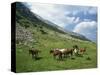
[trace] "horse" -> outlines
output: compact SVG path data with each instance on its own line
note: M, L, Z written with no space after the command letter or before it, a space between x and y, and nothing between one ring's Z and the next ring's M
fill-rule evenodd
M72 48L67 48L67 51L64 53L69 54L72 56L73 56L73 53L74 49Z
M78 45L74 45L73 48L73 54L75 55L79 55L79 49Z
M56 58L58 56L59 59L62 59L62 52L57 49L53 49L51 50L50 51L50 55L52 53L54 58Z
M73 49L72 49L66 48L68 49L59 49L59 51L61 51L63 56L66 57L67 57L68 54L69 56L69 53L72 57L73 53Z
M37 59L38 57L38 53L40 52L42 52L36 49L32 49L34 48L30 49L29 50L29 55L32 54L32 58L33 58Z
M61 57L61 60L63 56L66 57L68 57L66 56L70 54L72 57L73 53L73 49L54 49L49 51L51 52L49 53L53 53L53 55L54 57L58 55L60 60Z
M79 50L81 54L84 54L86 51L86 47L82 48L79 49Z
M73 48L75 49L79 49L78 45L74 45Z

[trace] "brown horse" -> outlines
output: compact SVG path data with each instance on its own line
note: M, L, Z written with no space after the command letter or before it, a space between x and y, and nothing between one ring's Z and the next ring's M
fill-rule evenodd
M55 56L59 56L59 59L62 59L62 57L68 57L66 56L70 54L72 57L73 53L73 49L54 49L49 52L52 53L53 53L54 58Z
M42 52L36 49L29 49L29 54L32 54L32 58L33 58L37 59L39 51L40 52Z
M57 49L52 49L54 50L50 50L50 53L52 53L54 58L56 58L58 56L59 59L62 59L62 52Z
M84 54L86 51L86 47L82 48L79 49L79 50L81 54Z
M72 57L73 53L73 49L72 49L66 48L68 49L59 49L59 51L61 51L63 56L66 57L67 57L68 54L69 56L69 53Z
M66 55L69 55L69 53L72 57L74 49L72 48L69 49L68 47L67 50L65 52Z

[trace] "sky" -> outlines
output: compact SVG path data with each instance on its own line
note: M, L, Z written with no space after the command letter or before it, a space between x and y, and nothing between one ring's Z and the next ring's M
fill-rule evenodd
M71 5L55 4L35 3L26 3L27 5L31 10L31 11L45 19L50 21L63 28L70 31L78 33L83 35L89 39L93 41L96 41L97 37L96 33L97 35L97 7L87 6L81 6Z

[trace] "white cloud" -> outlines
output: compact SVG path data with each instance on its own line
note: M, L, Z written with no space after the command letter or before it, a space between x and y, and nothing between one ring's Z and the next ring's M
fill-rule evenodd
M73 31L79 33L83 32L88 31L91 29L93 29L97 27L97 23L94 21L90 21L86 22L88 21L84 22L86 21L82 22L76 25L76 26Z
M95 33L96 34L97 23L94 21L85 21L83 22L82 22L76 25L76 26L73 31L74 32L79 33L84 35L88 38L90 39L91 38L93 40L92 38L96 37Z
M86 22L92 21L89 19L84 19L85 23Z

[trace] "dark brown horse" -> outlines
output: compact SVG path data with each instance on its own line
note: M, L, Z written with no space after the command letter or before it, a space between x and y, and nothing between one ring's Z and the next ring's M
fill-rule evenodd
M29 54L32 54L32 58L33 58L37 59L38 57L38 53L40 52L42 52L36 49L32 49L34 48L30 49L29 50Z

